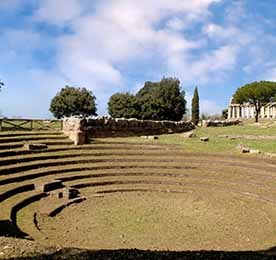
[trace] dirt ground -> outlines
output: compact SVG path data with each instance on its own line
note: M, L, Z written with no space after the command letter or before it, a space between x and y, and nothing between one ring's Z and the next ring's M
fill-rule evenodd
M89 199L78 205L67 208L55 218L45 218L40 223L40 227L43 233L47 234L48 239L64 247L74 247L94 249L111 249L134 248L154 250L222 250L226 251L241 250L258 250L271 247L275 244L276 236L274 229L276 222L276 208L237 194L225 193L209 190L185 190L181 193L137 192L118 193L101 197L89 197L89 189L84 193Z
M64 178L65 185L79 188L80 195L87 198L82 203L72 205L64 209L55 218L43 214L43 209L56 207L60 202L47 198L29 205L18 212L17 225L34 240L16 239L9 237L0 237L0 258L17 257L24 259L82 259L120 259L269 259L270 255L276 256L274 248L276 244L276 190L275 186L276 174L276 159L244 155L208 154L187 151L178 145L168 145L160 143L142 143L138 145L127 141L100 140L96 143L83 148L84 152L99 151L98 155L87 155L81 163L68 153L66 159L48 159L50 164L45 160L42 168L23 162L14 165L10 163L2 167L3 174L10 167L26 167L24 163L28 165L27 169L1 177L3 181L11 179L8 184L1 186L2 192L22 184L11 178L26 175L32 176L25 183L36 181L35 174L43 172L49 173L53 169L57 170L56 174L45 174L44 180ZM20 200L20 194L5 200L1 204L3 213L9 213L9 205ZM34 212L36 217L34 222Z

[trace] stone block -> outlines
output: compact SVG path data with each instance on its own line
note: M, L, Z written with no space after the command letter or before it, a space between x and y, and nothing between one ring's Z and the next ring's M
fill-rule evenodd
M71 188L67 189L69 188L66 188L64 189L60 192L58 194L58 198L71 199L73 199L79 197L80 192L79 191L78 189Z
M168 134L173 134L175 132L170 128L168 128Z
M209 141L209 137L200 137L200 141L204 142L208 142Z
M202 120L202 127L208 127L209 125L209 121L205 120Z
M32 144L26 143L25 145L24 143L24 148L27 150L41 150L46 149L49 147L45 144Z
M157 136L141 136L141 138L147 139L156 140L160 138Z
M250 149L250 153L253 154L260 154L261 153L260 150L256 149Z
M152 140L156 140L160 138L157 136L148 136L148 139Z
M64 134L68 136L74 143L76 145L86 144L86 139L87 123L86 119L82 118L75 117L71 117L69 118L65 118L63 121L63 130Z
M39 183L35 184L35 190L42 192L47 192L58 189L64 187L64 185L63 185L61 180L55 180L45 183Z
M187 133L183 133L182 136L186 138L192 138L196 137L196 134L193 132L185 132Z
M249 153L250 152L250 148L243 145L242 144L238 144L237 147L238 150L242 153Z

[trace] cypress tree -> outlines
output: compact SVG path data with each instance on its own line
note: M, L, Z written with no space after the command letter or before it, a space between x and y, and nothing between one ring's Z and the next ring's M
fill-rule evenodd
M199 101L198 88L196 87L194 91L194 93L192 101L192 122L196 125L198 124L199 120Z

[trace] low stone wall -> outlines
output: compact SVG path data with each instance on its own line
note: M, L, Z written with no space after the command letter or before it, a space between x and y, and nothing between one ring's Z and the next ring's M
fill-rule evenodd
M178 121L180 122L166 121L138 120L136 119L116 119L108 117L97 117L99 118L92 119L68 118L64 120L63 125L63 130L66 135L77 145L86 143L89 137L114 137L134 136L151 135L155 135L173 133L180 133L184 132L189 131L195 128L194 124L191 122Z
M239 120L228 120L224 121L216 120L203 120L202 122L202 126L205 127L223 127L237 125L241 123L243 123Z
M173 133L179 133L187 131L194 129L194 125L190 122L185 122L181 121L177 122L169 121L156 121L148 120L126 119L122 119L118 118L116 119L108 117L101 117L103 118L88 119L87 124L88 132L91 137L128 136L153 135Z

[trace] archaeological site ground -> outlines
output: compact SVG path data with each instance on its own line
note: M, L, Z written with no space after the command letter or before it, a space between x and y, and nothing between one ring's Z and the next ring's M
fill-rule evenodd
M90 144L76 145L57 127L41 130L39 124L31 131L1 129L0 134L0 258L35 259L210 259L269 259L275 257L276 235L276 144L276 124L271 121L261 121L258 125L246 120L243 124L224 127L199 127L189 132L159 135L157 139L138 136L128 137L90 137Z

